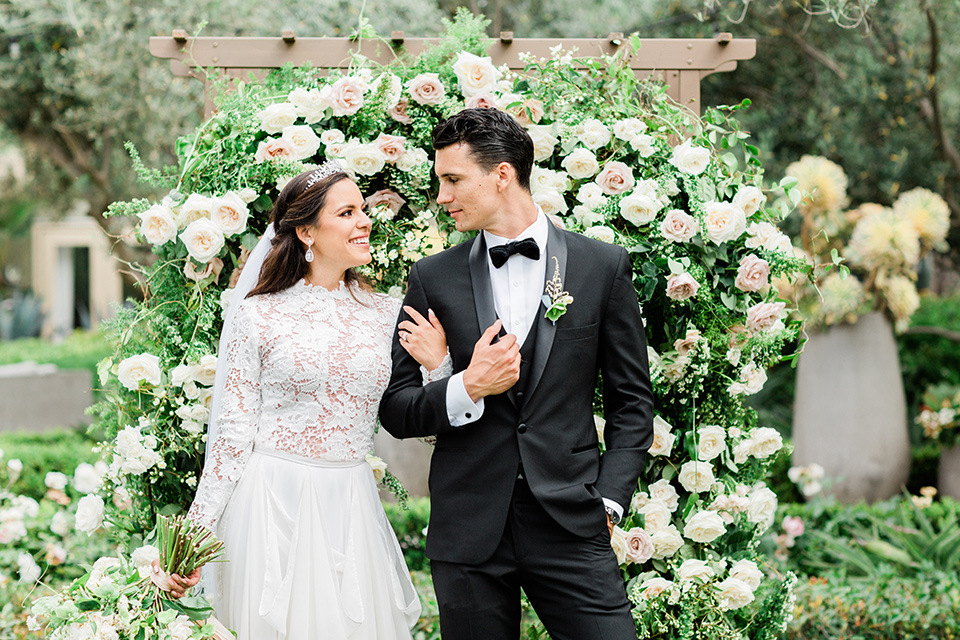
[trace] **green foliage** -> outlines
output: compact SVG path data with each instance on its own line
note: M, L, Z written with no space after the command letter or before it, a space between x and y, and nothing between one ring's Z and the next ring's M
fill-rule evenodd
M396 534L408 568L412 571L425 571L428 567L428 562L425 553L426 532L430 515L430 502L428 497L408 499L405 508L394 502L384 502L384 508L388 519L393 529Z
M15 493L39 500L44 496L47 490L43 480L48 472L57 471L71 476L80 463L94 463L99 459L99 455L94 449L99 443L81 430L63 430L38 433L0 433L0 449L3 453L2 460L19 459L24 464L18 480L9 488Z
M75 331L64 338L62 342L56 343L40 338L28 338L6 342L0 342L0 365L11 364L27 361L34 361L41 364L51 363L62 369L89 369L96 376L97 363L112 352L114 347L103 332Z

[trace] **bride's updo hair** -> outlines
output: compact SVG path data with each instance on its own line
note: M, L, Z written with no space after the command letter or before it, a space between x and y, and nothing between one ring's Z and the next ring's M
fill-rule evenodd
M351 180L347 173L340 170L318 179L313 175L319 171L323 172L324 166L320 169L302 173L290 180L278 196L271 213L271 217L275 232L270 251L264 260L257 284L247 297L283 291L297 283L309 273L309 264L305 258L306 247L296 234L297 228L316 224L332 187L342 180ZM354 284L365 289L370 288L366 280L351 269L347 269L344 279L352 293Z

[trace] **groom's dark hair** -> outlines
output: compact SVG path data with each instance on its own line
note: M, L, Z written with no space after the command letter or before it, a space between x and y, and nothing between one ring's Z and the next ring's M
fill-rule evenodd
M455 144L464 144L468 146L471 158L484 170L489 172L502 162L509 162L515 169L519 185L528 192L530 191L530 179L534 158L534 147L532 139L528 132L506 113L493 108L472 108L463 110L435 126L433 130L433 146L436 151Z

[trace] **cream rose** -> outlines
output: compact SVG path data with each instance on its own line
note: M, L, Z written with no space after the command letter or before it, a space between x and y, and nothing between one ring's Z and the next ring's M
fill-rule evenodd
M712 464L701 461L689 461L682 465L678 478L681 485L688 491L692 493L699 493L709 491L715 480Z
M377 174L384 168L386 161L386 157L380 149L374 144L367 144L353 143L347 145L343 150L343 158L348 168L357 174L369 176Z
M607 200L603 193L601 188L594 182L589 182L581 186L577 193L576 199L591 209L595 209L604 204Z
M641 564L652 558L654 551L653 543L649 534L643 528L635 527L627 531L625 536L626 556L626 560L631 563Z
M666 506L669 511L674 512L678 508L679 502L679 496L676 490L668 479L663 478L648 486L650 499L660 501Z
M195 221L204 218L209 218L212 209L214 204L214 198L195 193L188 196L186 200L180 207L177 220L179 228L183 228Z
M671 590L673 586L672 582L661 577L656 577L648 579L641 584L639 597L645 600L655 599L662 594Z
M742 186L736 193L733 200L733 204L743 210L746 216L752 216L762 205L766 199L763 193L758 187L752 186Z
M260 120L262 130L269 134L276 134L281 132L283 128L294 124L297 118L297 111L295 105L288 102L272 104L259 112L258 116Z
M752 591L756 590L763 578L763 574L754 562L749 560L743 559L733 564L730 568L728 577L740 580L749 586Z
M369 85L360 78L355 76L346 76L340 78L331 85L326 86L321 93L324 100L330 104L334 116L354 115L364 105L364 93L369 89Z
M681 301L686 300L696 295L700 285L689 273L685 272L684 273L673 275L667 278L667 284L666 295L673 300Z
M618 564L623 565L626 561L627 552L626 537L625 532L619 526L614 526L613 529L610 542L611 547L615 554Z
M710 153L708 149L693 145L692 141L688 139L680 145L674 147L670 163L677 168L680 172L691 175L699 175L705 170L709 163L710 157Z
M749 225L746 230L748 237L744 244L748 248L762 248L768 251L779 251L785 253L792 254L792 245L790 239L772 224L768 222L757 222Z
M302 160L312 157L319 149L322 143L320 139L309 125L292 125L284 128L281 135L281 139L289 142L293 149L293 160Z
M580 180L589 178L597 174L600 168L598 161L594 153L582 147L578 147L561 161L561 165L573 179Z
M769 281L770 269L769 263L754 254L750 254L743 257L740 261L736 278L734 283L737 288L746 292L756 292L761 290L767 286Z
M637 118L628 118L616 122L613 127L613 133L615 137L623 141L629 142L639 135L647 130L647 125Z
M406 83L412 100L422 105L436 105L443 101L445 97L445 88L439 79L438 73L421 73Z
M453 65L453 70L458 80L460 91L462 95L469 98L480 93L494 90L501 74L493 64L490 56L480 57L465 51L461 51Z
M704 510L697 513L688 519L683 532L685 537L695 542L707 544L715 540L726 532L726 528L723 520L717 512L708 510Z
M214 258L204 265L202 269L198 270L193 260L189 259L185 260L184 274L187 279L197 282L200 282L212 274L215 276L213 281L216 281L223 268L223 262L218 258Z
M150 576L153 570L152 566L153 560L160 560L159 549L152 545L144 545L133 551L130 558L135 567L138 571L140 578L145 578Z
M564 213L569 209L565 199L561 193L557 191L539 191L532 194L532 198L535 204L539 205L546 215L556 215Z
M272 160L284 158L291 160L297 159L295 150L293 145L289 140L282 138L269 138L260 142L254 157L255 163L262 163L268 160Z
M753 332L760 332L773 333L784 327L781 318L787 305L783 302L763 302L752 306L748 309L746 325L749 330Z
M653 559L663 559L671 557L683 546L684 542L682 537L676 527L671 524L655 532L650 536L654 549Z
M737 239L743 234L746 228L746 218L742 209L730 203L716 202L705 203L704 229L707 238L718 245L725 242Z
M224 236L232 236L242 233L246 230L249 211L247 206L237 193L232 191L219 198L214 199L210 214L210 220L220 228Z
M634 192L620 200L619 206L622 217L637 226L646 225L653 221L662 207L662 203L658 198Z
M98 495L86 495L79 501L75 517L75 528L80 531L90 535L102 526L105 510L105 506L103 501Z
M749 496L749 505L747 509L747 518L750 522L761 525L764 530L772 523L776 513L777 505L778 501L775 493L765 486L761 485L754 489Z
M726 434L722 427L714 425L701 426L697 431L697 447L699 459L703 461L707 461L712 460L721 454L726 449Z
M650 499L644 506L639 509L638 513L644 517L644 530L651 534L665 527L670 524L671 516L671 512L664 503L658 500Z
M655 416L653 423L653 429L654 433L653 442L648 452L649 455L658 456L669 456L676 439L675 435L671 433L673 427L659 416Z
M408 172L425 163L429 163L429 158L426 151L420 148L414 148L406 151L396 162L396 166L400 171Z
M525 128L533 140L534 148L534 161L543 161L549 159L553 154L555 148L559 140L554 134L554 125L530 125Z
M752 444L750 454L759 459L765 459L773 455L782 449L783 445L782 437L777 430L767 427L762 427L756 429L751 432L750 437Z
M366 457L366 462L370 465L376 482L381 482L385 476L387 468L387 464L380 458L376 456L368 454Z
M311 124L321 121L326 117L326 111L330 106L323 98L320 91L315 88L308 89L301 87L297 87L288 96L288 101L294 105L297 115L305 120L306 123Z
M700 580L706 582L716 574L707 562L699 559L689 559L684 561L678 569L677 574L681 581Z
M78 492L86 494L95 492L100 488L102 472L92 465L87 463L81 463L76 467L73 479L73 486ZM97 464L102 465L99 461Z
M118 366L118 378L122 385L130 390L138 390L141 379L149 384L155 386L160 384L161 378L161 371L159 365L159 358L151 354L143 353L123 359Z
M383 154L388 162L395 163L405 154L406 148L405 149L406 138L402 136L398 136L381 133L374 142L376 146Z
M207 263L218 254L225 242L223 233L218 225L208 219L198 219L188 225L179 237L187 249L189 256L200 263Z
M637 152L640 157L645 158L652 156L656 151L655 142L653 137L644 133L642 133L637 135L629 141L632 149Z
M162 204L155 204L145 211L137 215L141 219L140 230L146 241L153 245L162 245L176 237L178 227L174 213L170 207Z
M194 381L207 386L212 386L215 380L217 364L217 356L208 354L201 357L200 361L193 369L192 376Z
M597 176L595 180L606 195L616 195L624 193L633 188L636 182L631 169L626 164L616 161L610 161L605 164L602 170Z
M611 139L611 131L600 120L594 119L588 119L578 125L575 131L575 137L585 146L589 149L595 150L608 144Z
M721 608L729 610L739 609L745 606L754 600L754 595L749 586L741 580L734 578L729 578L715 585L718 591L717 597Z
M534 165L531 172L530 183L532 193L544 191L565 191L568 185L567 174L563 172L557 172Z
M345 143L345 137L342 131L335 129L330 129L323 132L320 136L321 143L325 146L340 144Z
M609 244L614 242L615 238L615 232L609 227L600 225L587 228L584 232L584 235L590 238L604 242Z
M699 230L699 225L693 217L681 210L674 209L667 212L665 219L661 223L660 228L664 237L671 241L681 243L689 241Z

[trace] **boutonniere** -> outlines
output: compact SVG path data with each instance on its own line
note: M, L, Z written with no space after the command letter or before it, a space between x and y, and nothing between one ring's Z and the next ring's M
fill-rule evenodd
M563 290L563 284L560 277L559 263L557 258L553 257L555 264L555 270L551 279L546 282L545 292L542 298L543 303L547 308L544 317L554 323L566 312L567 306L573 303L574 299L568 292Z

